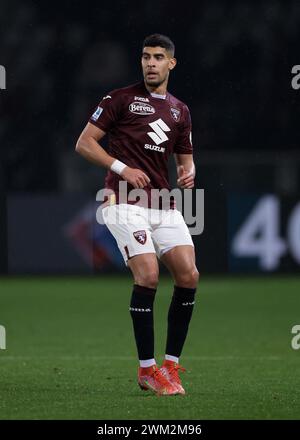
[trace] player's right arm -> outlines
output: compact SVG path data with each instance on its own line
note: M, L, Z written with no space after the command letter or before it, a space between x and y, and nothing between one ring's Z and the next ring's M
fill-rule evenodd
M106 134L103 130L88 122L78 139L75 149L77 152L87 160L97 165L110 169L112 165L117 159L109 155L99 143L99 142ZM143 171L126 166L120 175L125 180L135 188L142 188L148 185L150 179Z

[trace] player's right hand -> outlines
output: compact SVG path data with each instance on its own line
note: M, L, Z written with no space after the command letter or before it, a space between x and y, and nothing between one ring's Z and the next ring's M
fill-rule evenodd
M143 188L149 184L150 180L148 176L142 171L139 169L129 168L131 167L126 166L122 172L121 177L131 184L134 188L138 189L139 188Z

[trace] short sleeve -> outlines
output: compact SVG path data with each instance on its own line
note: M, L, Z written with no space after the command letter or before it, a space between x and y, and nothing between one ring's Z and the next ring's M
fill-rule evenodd
M114 91L103 97L101 101L94 111L89 120L89 122L106 132L109 132L114 126L119 119L121 108L121 102L120 95Z
M193 152L192 139L192 127L191 118L189 110L187 106L184 106L182 118L182 122L181 122L178 135L174 149L174 153L181 154L192 154Z

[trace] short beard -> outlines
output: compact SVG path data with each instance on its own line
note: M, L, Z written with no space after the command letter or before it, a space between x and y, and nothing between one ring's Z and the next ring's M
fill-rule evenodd
M151 81L149 82L145 77L145 82L147 86L152 87L156 87L156 88L160 86L163 82L164 84L165 78L163 80L157 81Z

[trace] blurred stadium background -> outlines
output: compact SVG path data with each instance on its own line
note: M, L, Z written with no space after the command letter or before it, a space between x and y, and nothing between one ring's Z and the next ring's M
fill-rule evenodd
M279 225L273 238L282 237L287 247L270 267L271 271L291 271L300 269L300 232L288 232L289 222L295 210L299 192L300 142L299 121L299 93L291 87L291 69L297 62L299 35L300 7L298 2L263 1L254 8L249 1L226 3L214 1L197 4L190 2L184 13L169 1L160 2L157 12L150 2L111 2L110 6L92 2L88 7L61 1L59 8L37 2L20 3L13 0L2 4L1 24L0 61L7 71L7 91L1 91L1 167L0 171L1 223L1 272L10 274L31 273L84 273L122 269L122 263L106 231L93 228L95 191L102 188L105 171L91 165L73 152L76 139L97 103L108 91L137 81L141 77L139 59L143 36L158 30L170 35L175 40L178 65L171 79L169 89L189 104L192 114L198 188L204 188L206 193L205 234L196 238L201 271L220 272L244 270L266 271L262 257L238 256L232 247L232 238L262 196L274 194L274 216ZM230 205L230 198L243 196Z
M299 272L300 264L300 141L299 118L300 91L292 88L292 67L300 63L300 5L298 1L224 2L213 0L206 2L185 2L184 10L172 1L150 2L133 1L91 2L45 2L9 0L1 3L0 28L0 64L6 68L6 90L0 90L0 320L7 330L7 350L0 353L4 375L9 375L6 391L16 403L2 408L2 417L35 417L98 417L96 412L74 412L61 409L57 395L53 397L54 413L40 412L39 368L49 373L48 384L54 383L47 363L40 365L38 356L47 356L57 379L62 364L74 356L99 355L98 334L107 331L102 299L111 308L119 294L124 304L118 315L119 331L100 346L108 374L117 355L136 365L135 352L127 310L131 281L114 241L105 227L95 222L96 193L103 185L105 171L86 162L73 151L77 138L98 101L111 90L140 80L140 53L143 37L157 31L170 36L175 41L178 64L170 80L169 90L189 105L193 123L193 140L197 170L196 187L205 189L205 225L203 235L194 237L198 266L203 278L201 310L197 311L187 355L195 374L201 355L211 360L214 377L199 378L198 386L207 389L198 399L209 398L210 378L217 393L229 394L222 408L212 399L209 411L162 412L162 416L183 418L212 417L295 417L294 404L289 405L288 392L294 393L295 381L284 382L295 366L299 367L299 354L290 348L291 326L299 324L300 290ZM260 386L255 389L243 382L241 365L234 364L245 360L246 377L259 358L267 372L269 367L261 361L265 355L267 364L276 358L283 367L273 370L273 379L261 378L262 389L272 392L272 385L279 387L265 404L259 400ZM227 362L224 371L234 379L236 368L241 372L236 406L230 406L231 387L216 367L217 360ZM82 331L79 343L61 344L62 334L80 323ZM19 394L9 384L23 383L25 368L33 385ZM100 314L92 315L94 330L88 327L91 309L85 308L86 293ZM36 407L24 411L23 404L35 388ZM162 280L162 298L171 292L171 283L167 278ZM23 365L33 356L31 376ZM82 371L89 375L89 367L97 371L96 365L81 365ZM109 419L113 406L106 406L103 417ZM115 417L131 417L126 408ZM175 186L175 170L171 163L170 174ZM78 275L98 275L94 278L82 277L78 285ZM67 360L56 361L65 352ZM149 417L158 418L154 408ZM195 386L191 374L190 391ZM65 394L70 384L66 378ZM116 343L113 359L112 342ZM49 306L49 316L43 308ZM74 389L82 397L81 389Z

